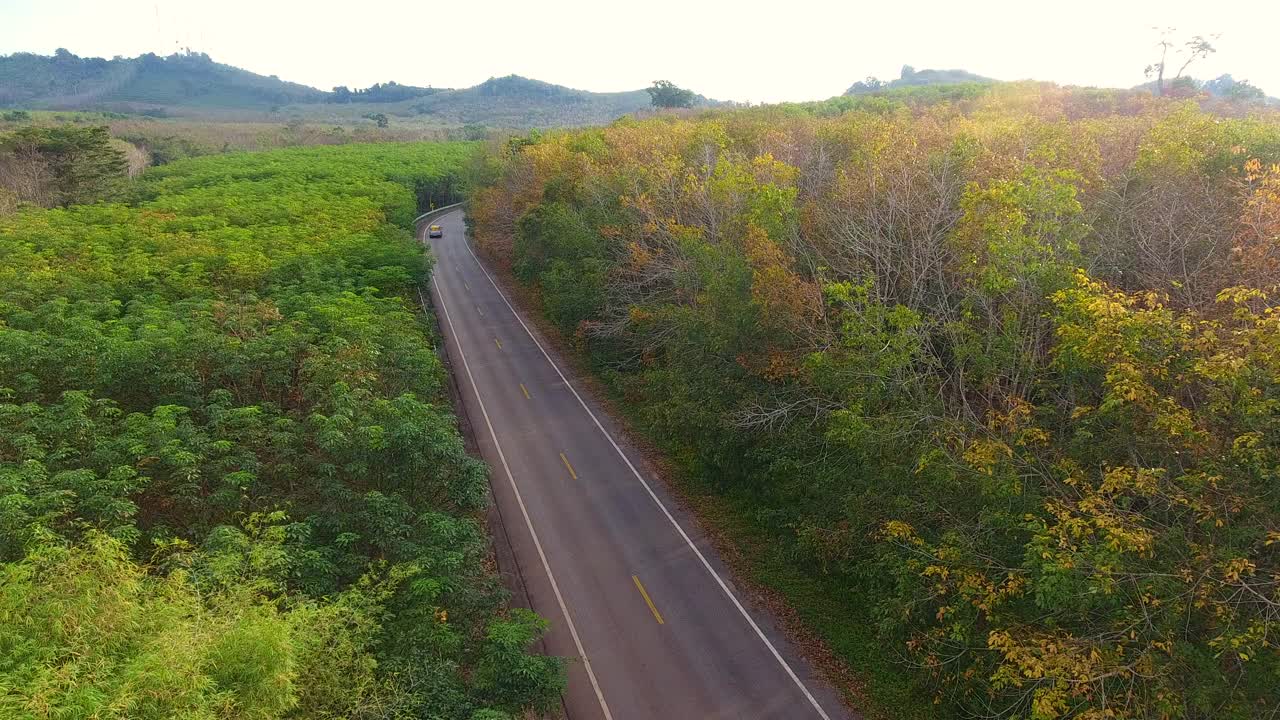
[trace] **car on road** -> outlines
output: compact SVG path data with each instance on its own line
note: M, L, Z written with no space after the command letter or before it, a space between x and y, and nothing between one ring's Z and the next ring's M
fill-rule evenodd
M441 225L431 225L428 232L428 236L431 238L439 238L443 237L443 231Z

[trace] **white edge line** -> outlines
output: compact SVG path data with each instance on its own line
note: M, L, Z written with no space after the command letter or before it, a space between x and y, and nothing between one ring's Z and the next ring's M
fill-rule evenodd
M440 306L450 330L454 337L460 359L465 370L501 462L537 551L569 630L606 720L613 719L567 606L557 583L510 468L488 415L461 345L460 337L456 332L441 291L437 289L436 296L440 302ZM438 282L438 278L433 278L433 282ZM418 291L421 300L421 287Z
M789 677L801 691L817 713L824 720L831 720L816 699L761 629L658 496L589 407L528 327L471 248L470 244L464 237L463 244L523 328L598 428L697 557L707 571L754 631Z

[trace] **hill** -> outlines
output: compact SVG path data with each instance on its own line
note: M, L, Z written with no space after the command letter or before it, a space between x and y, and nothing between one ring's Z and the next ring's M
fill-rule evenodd
M428 89L421 95L393 102L378 103L367 100L361 91L352 93L349 100L334 100L324 103L300 103L280 108L279 113L314 122L344 122L378 113L389 116L396 124L415 123L448 126L478 125L499 128L541 128L606 124L624 115L651 108L650 97L644 90L599 93L581 90L514 75L489 79L473 87L457 89ZM718 103L697 95L695 105L708 106Z
M598 124L650 107L650 96L643 90L624 92L600 93L579 90L514 75L491 79L470 88L446 91L417 99L410 108L415 114L428 115L448 124L469 124L476 123L511 127Z
M860 95L901 88L937 85L949 85L971 83L989 84L997 81L960 69L950 69L946 70L928 69L917 71L910 65L904 65L898 79L885 82L872 77L855 83L843 94L848 95Z
M282 104L323 101L330 94L307 86L261 75L214 61L204 53L184 53L164 57L148 54L133 58L82 58L60 48L52 57L20 52L0 58L0 105L47 109L102 109L132 112L161 108L265 110Z
M0 107L55 110L97 110L187 117L250 120L278 119L282 116L317 121L355 120L375 113L445 125L471 124L516 128L604 124L626 114L650 107L650 98L644 90L599 93L580 90L513 75L492 79L471 88L446 89L386 83L353 90L342 86L326 91L214 62L207 54L189 52L163 57L150 54L134 58L82 58L60 48L52 57L23 52L0 57ZM697 105L716 104L699 94Z

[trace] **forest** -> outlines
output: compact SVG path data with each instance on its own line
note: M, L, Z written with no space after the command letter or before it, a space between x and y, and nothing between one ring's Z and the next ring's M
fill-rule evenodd
M492 567L483 521L488 495L486 468L466 452L447 398L434 327L418 306L416 289L431 267L408 229L418 208L453 200L472 143L439 143L306 148L190 159L152 169L136 181L75 185L84 193L0 216L0 716L7 718L421 718L499 720L557 704L563 681L562 661L528 651L547 625L533 613L505 607L506 595ZM68 132L53 141L86 141L93 164L111 178L121 161L95 143L101 132ZM85 166L49 150L73 177ZM29 146L51 143L49 132L31 130Z
M1280 117L1267 111L1130 92L1011 83L808 104L623 119L606 128L538 133L491 144L473 168L469 223L481 250L516 278L627 413L630 424L668 457L686 493L714 502L731 537L747 541L753 578L787 596L801 616L862 679L854 694L872 717L1246 719L1280 713L1280 312Z

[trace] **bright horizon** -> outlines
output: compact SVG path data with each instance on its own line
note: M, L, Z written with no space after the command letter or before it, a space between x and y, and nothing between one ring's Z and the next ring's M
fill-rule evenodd
M438 8L397 0L345 7L336 13L316 2L229 0L213 3L179 0L9 0L0 13L0 53L33 52L49 55L61 47L87 57L134 56L150 52L165 55L189 48L226 64L327 90L339 84L358 88L385 81L437 87L470 87L492 77L513 74L596 92L636 90L664 78L714 99L756 102L819 100L839 94L868 75L893 80L903 65L940 69L957 68L1002 80L1035 79L1070 85L1130 87L1144 82L1143 68L1157 58L1155 25L1178 27L1177 40L1218 33L1217 53L1191 67L1188 73L1204 80L1226 73L1280 96L1280 64L1274 61L1271 33L1280 19L1280 5L1228 0L1209 5L1188 2L1126 3L1085 0L1048 12L1005 0L963 5L930 0L865 8L806 0L788 3L786 14L776 14L778 3L654 0L617 10L584 0L550 0L536 5L495 0Z

